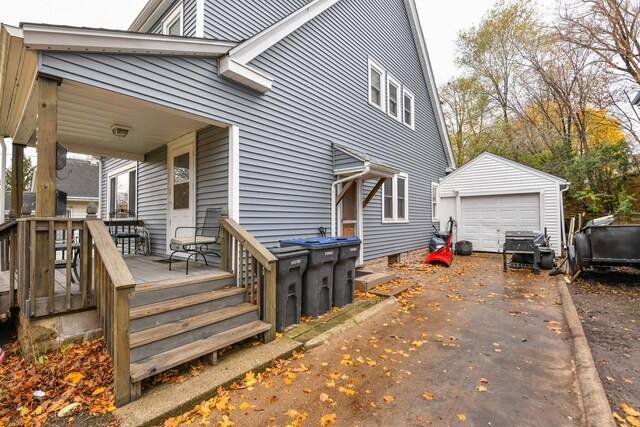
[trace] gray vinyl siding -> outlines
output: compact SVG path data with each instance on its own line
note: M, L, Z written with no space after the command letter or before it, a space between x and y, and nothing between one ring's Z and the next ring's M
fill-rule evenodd
M344 169L360 167L364 166L364 162L349 155L341 151L337 150L336 149L334 157L334 169Z
M249 38L284 18L310 2L312 0L255 0L251 1L241 0L205 0L204 27L204 37L221 40L241 41Z
M183 0L183 35L189 37L195 37L196 33L196 0Z
M138 217L144 221L145 227L149 232L150 236L152 254L157 255L162 255L166 254L166 231L167 227L166 223L167 213L167 149L164 147L146 156L145 161L138 164Z
M218 76L216 60L207 58L64 53L42 53L40 71L86 83L192 113L224 123L236 124L240 129L240 223L265 244L272 245L281 239L317 234L317 227L330 225L330 187L334 180L332 150L333 142L361 151L398 168L409 175L410 223L382 224L381 193L365 209L365 258L369 259L426 246L431 233L430 183L445 175L446 160L405 9L404 0L343 0L298 30L253 61L252 65L274 78L274 90L263 96ZM416 106L415 132L368 104L368 75L367 62L369 55L414 94Z
M196 204L197 214L196 225L203 225L207 208L228 208L228 130L212 127L199 132L197 138L196 157ZM218 258L209 258L214 264L218 262Z

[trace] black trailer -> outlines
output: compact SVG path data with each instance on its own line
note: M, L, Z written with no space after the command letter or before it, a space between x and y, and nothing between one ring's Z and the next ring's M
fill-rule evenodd
M571 275L587 268L604 268L622 266L640 268L640 224L630 224L626 225L588 225L575 235L574 244L569 246L569 268Z

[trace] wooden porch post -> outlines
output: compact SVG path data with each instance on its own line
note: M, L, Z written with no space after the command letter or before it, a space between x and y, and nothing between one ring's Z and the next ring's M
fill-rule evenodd
M57 148L57 90L59 82L40 75L38 81L38 121L36 146L37 150L36 197L36 217L56 217L56 170ZM39 264L45 268L39 268L36 280L36 297L48 297L53 300L54 283L49 283L54 276L49 270L55 269L55 264L46 261L54 258L50 252L50 242L53 232L39 233L36 237L36 256L38 260L47 260Z
M11 206L17 218L22 217L24 182L24 173L23 169L24 153L24 145L16 144L12 144L12 163L11 186L12 190L11 193Z

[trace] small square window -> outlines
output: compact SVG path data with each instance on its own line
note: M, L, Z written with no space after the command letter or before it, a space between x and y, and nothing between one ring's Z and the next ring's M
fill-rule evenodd
M370 59L369 64L369 102L377 108L384 111L385 107L385 73L383 69L372 61Z
M403 123L413 129L415 122L415 113L414 96L408 90L404 89L403 92Z

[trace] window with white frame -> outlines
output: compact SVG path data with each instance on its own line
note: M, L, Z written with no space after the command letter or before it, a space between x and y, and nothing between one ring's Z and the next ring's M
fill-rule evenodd
M399 121L401 120L401 102L400 97L401 93L400 88L401 87L397 80L390 76L389 75L387 86L387 99L388 103L387 110L389 115Z
M435 221L434 222L439 220L439 205L438 201L439 197L439 184L437 183L432 183L431 186L431 193L432 215L432 221Z
M108 207L107 216L110 217L112 212L121 211L136 211L136 205L137 188L136 183L136 165L132 164L109 173L108 176Z
M178 36L183 36L182 8L182 4L179 4L166 16L162 23L163 29L163 34L167 35Z
M386 180L382 188L382 219L384 223L397 222L409 222L409 179L407 173L402 173Z
M369 59L369 100L370 104L383 111L385 108L385 73L383 69L373 61Z
M405 88L403 88L403 123L413 129L415 124L415 106L414 97L412 93Z

